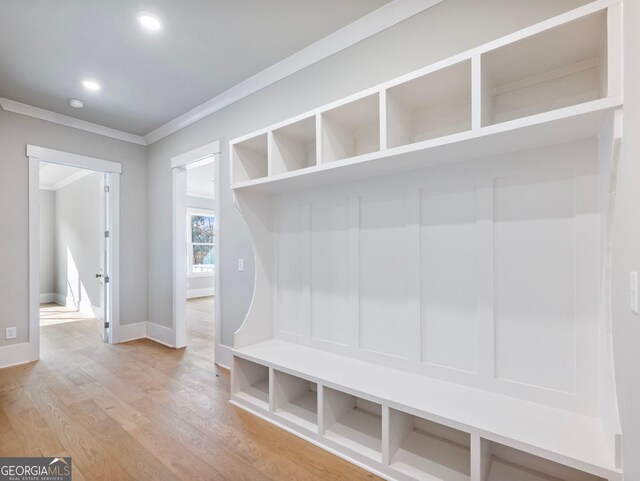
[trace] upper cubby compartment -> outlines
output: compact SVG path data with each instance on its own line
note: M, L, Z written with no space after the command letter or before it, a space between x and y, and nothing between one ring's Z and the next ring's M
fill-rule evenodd
M373 152L380 150L380 118L379 95L376 93L329 110L322 113L322 163L327 163Z
M277 129L273 130L272 143L272 169L271 174L275 175L292 171L316 165L316 117L312 116Z
M266 133L232 144L232 154L233 182L243 182L262 178L268 176L268 135Z
M387 142L389 148L396 147L464 131L471 129L472 110L471 103L471 60L466 61L432 72L390 88L386 92Z
M602 98L607 96L607 13L603 10L484 53L481 58L481 86L482 126L490 125L575 105Z

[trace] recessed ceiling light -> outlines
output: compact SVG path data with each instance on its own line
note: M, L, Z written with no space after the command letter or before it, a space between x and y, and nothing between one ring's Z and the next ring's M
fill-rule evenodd
M162 27L162 23L160 19L155 15L148 12L139 12L136 16L138 22L144 27L149 30L154 31L160 30Z
M90 80L83 80L82 85L87 89L93 91L97 91L101 89L101 86L96 81Z
M83 103L82 101L78 99L73 98L69 100L69 102L70 106L78 109L83 108Z

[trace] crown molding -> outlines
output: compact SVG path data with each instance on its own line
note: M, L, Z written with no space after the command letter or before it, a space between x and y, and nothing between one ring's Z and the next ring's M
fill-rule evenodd
M143 137L114 129L65 115L32 106L4 98L0 98L0 106L7 111L32 117L70 127L90 132L119 140L141 145L146 146L147 144Z
M144 140L149 145L190 125L219 110L278 81L343 50L382 31L443 1L444 0L392 0L392 1L277 63L236 85L228 90L170 121L145 135Z

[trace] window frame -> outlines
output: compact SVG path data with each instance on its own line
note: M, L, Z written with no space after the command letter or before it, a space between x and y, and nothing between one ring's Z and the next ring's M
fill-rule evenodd
M215 211L207 209L195 208L187 208L187 277L211 277L215 276L216 264L213 264L213 269L209 272L193 272L193 249L194 245L211 245L214 250L217 236L217 217ZM213 218L213 243L193 243L192 220L192 216L204 216Z

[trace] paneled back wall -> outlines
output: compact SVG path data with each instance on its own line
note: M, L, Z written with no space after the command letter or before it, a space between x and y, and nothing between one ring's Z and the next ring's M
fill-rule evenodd
M344 354L380 364L594 415L598 396L598 322L601 260L599 241L597 146L593 139L402 174L337 185L321 190L282 194L277 198L277 257L275 278L275 331L278 338Z

